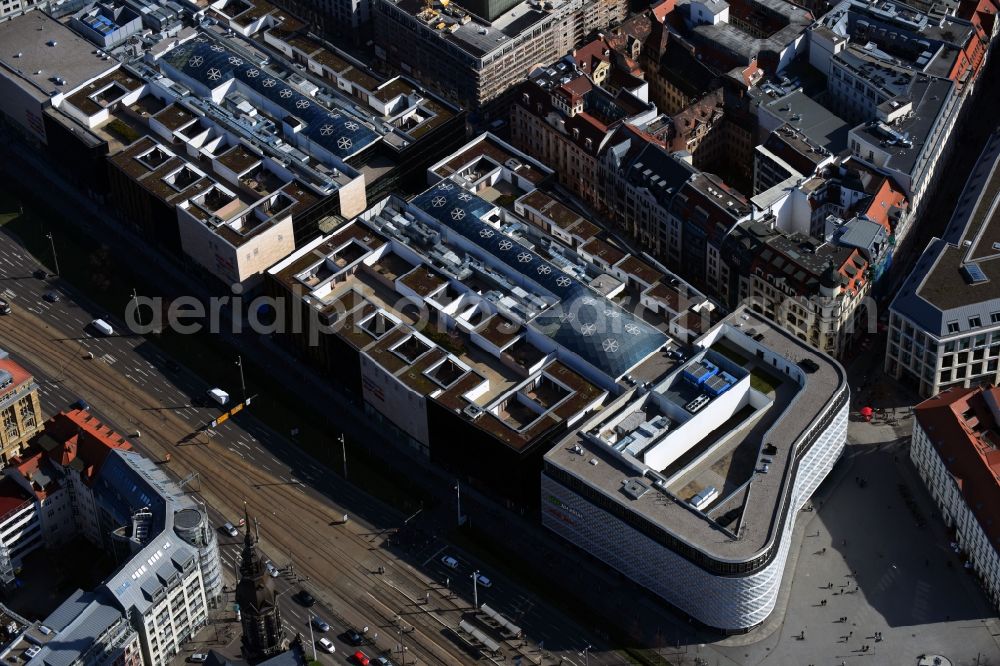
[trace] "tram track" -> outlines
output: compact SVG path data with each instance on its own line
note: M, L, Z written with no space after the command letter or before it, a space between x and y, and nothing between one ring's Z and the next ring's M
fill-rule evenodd
M465 663L470 657L449 641L437 642L430 637L442 632L442 623L371 571L385 565L388 577L399 578L400 587L429 589L425 581L407 571L408 567L355 531L353 524L330 527L342 515L327 503L310 496L304 484L271 474L217 443L200 444L197 432L171 409L99 357L89 358L80 340L68 337L33 314L22 310L3 319L4 345L11 351L31 360L43 373L82 396L113 423L142 433L130 441L153 460L165 461L170 453L170 469L181 479L196 472L201 483L198 492L208 504L226 515L239 515L245 498L250 508L265 520L262 549L292 555L296 570L308 578L323 600L330 593L349 605L355 616L341 618L356 627L364 623L381 627L390 634L396 631L395 616L398 612L413 629L406 637L410 656L429 664ZM120 354L110 339L87 338L91 342ZM358 559L358 548L373 565L369 570ZM253 437L251 445L262 446ZM222 549L235 544L219 544Z

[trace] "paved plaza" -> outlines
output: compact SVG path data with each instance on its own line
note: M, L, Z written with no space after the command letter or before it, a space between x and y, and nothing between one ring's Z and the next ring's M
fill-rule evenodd
M956 666L1000 664L1000 623L974 578L949 547L950 537L907 455L912 424L907 410L899 409L896 423L852 421L846 454L813 498L813 511L802 514L778 608L769 622L749 635L731 637L711 645L717 656L706 655L707 663L762 664L809 666L856 664L916 665L923 655L941 655ZM869 390L859 391L853 410L870 401L887 409L904 405L899 395L872 383ZM877 402L893 394L900 405Z

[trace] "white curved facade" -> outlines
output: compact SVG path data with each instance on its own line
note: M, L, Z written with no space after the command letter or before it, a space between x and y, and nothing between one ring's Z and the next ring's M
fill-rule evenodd
M844 386L820 417L835 409L829 424L815 438L798 464L780 535L766 550L776 549L775 555L764 566L745 575L716 575L646 535L543 472L541 487L542 519L545 526L645 587L703 624L729 632L744 631L763 622L774 609L789 549L796 518L802 506L830 471L842 452L846 441L849 405L847 398L848 389ZM755 559L763 553L757 552L748 561ZM713 560L710 554L703 553L706 559Z

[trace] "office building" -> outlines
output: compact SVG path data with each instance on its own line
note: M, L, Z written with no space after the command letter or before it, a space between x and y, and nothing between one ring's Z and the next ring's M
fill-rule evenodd
M994 212L1000 180L1000 139L993 134L973 169L943 236L931 240L910 274L900 287L891 305L885 364L886 373L910 385L926 398L953 387L993 386L1000 382L1000 293L992 288L1000 283L994 238L1000 231L1000 225Z
M497 16L478 15L484 8L446 2L425 3L420 0L375 0L372 8L375 31L376 55L394 69L415 78L471 111L480 119L505 117L510 98L507 94L540 63L550 63L568 53L591 33L625 19L628 5L622 0L559 0L543 3L527 0L505 9L509 3L494 3L484 9L490 12L503 11Z
M945 524L951 531L951 547L965 562L964 566L977 575L987 596L995 607L1000 607L1000 515L996 514L1000 501L1000 466L996 443L1000 437L1000 389L990 386L970 388L952 387L914 407L913 432L910 448L911 458L940 512Z

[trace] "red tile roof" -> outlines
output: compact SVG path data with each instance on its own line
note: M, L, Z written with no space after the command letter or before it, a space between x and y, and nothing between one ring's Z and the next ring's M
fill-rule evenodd
M4 370L10 373L13 379L12 383L8 386L0 390L0 399L16 390L19 387L32 379L32 375L18 363L8 357L0 360L0 370Z
M864 213L868 217L881 225L889 232L893 232L892 225L889 219L889 212L894 208L904 208L908 207L908 201L904 192L895 186L894 182L890 178L885 178Z
M5 476L0 482L0 521L12 512L18 509L27 502L31 501L33 497L11 478Z
M85 480L89 481L95 477L111 449L132 450L131 445L126 439L86 411L75 410L54 415L46 424L45 433L59 445L50 451L49 455L52 460L65 467L79 459L83 467Z
M950 389L916 406L915 417L958 485L965 501L975 516L995 549L1000 553L1000 425L985 399L988 393L1000 403L1000 388L988 388Z

